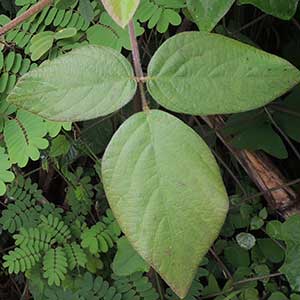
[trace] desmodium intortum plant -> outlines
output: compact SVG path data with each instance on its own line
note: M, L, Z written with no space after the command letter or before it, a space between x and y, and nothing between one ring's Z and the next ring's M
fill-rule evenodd
M119 53L107 47L85 46L44 64L23 76L9 96L9 102L47 119L58 121L82 121L110 114L124 106L133 98L138 84L143 102L143 112L135 114L124 122L110 142L102 161L102 178L109 203L124 233L137 251L164 279L181 298L185 297L199 263L217 236L225 219L228 208L228 199L216 161L204 141L189 126L165 111L149 109L145 98L144 83L152 97L163 107L175 112L197 115L243 112L262 106L286 92L300 81L300 72L288 62L278 57L220 35L200 32L187 32L176 35L165 42L158 50L150 62L146 76L142 72L132 21L129 25L132 44L135 72L128 61ZM115 20L124 27L128 23L140 1L134 0L118 1L104 0L104 5Z

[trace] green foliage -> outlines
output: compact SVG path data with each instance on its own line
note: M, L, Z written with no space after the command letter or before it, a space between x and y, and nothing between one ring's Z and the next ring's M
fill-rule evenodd
M145 262L133 248L129 242L126 237L122 237L117 241L117 245L118 249L113 261L112 268L114 273L118 276L128 276L134 273L139 272L145 272L149 271L149 265L145 263Z
M189 32L179 34L168 40L160 47L152 59L148 68L149 79L147 83L149 91L156 101L165 107L173 111L195 115L206 115L222 113L235 113L245 111L259 107L268 103L284 93L299 83L299 71L288 62L250 46L232 40L219 35L197 32ZM183 52L187 55L183 57L180 53ZM269 90L269 86L275 87ZM283 72L287 75L282 77Z
M72 243L65 246L64 250L68 258L68 268L72 271L75 267L79 268L80 267L85 267L85 266L87 262L87 257L85 253L81 247L80 246L80 245L75 242Z
M54 284L59 287L62 281L64 280L67 272L67 260L66 255L62 247L56 247L58 248L48 250L45 255L43 261L43 263L44 277L48 279L48 283L50 287Z
M92 228L87 228L82 232L81 237L81 245L84 249L88 249L91 254L96 254L100 252L106 253L109 249L113 247L115 242L117 241L119 236L121 232L115 220L110 216L104 219L103 218L103 222L99 222L91 227Z
M202 293L204 287L201 283L200 281L201 277L205 277L208 276L208 272L207 270L203 268L199 268L199 269L193 281L189 291L185 298L185 300L197 300L198 298ZM169 300L176 300L179 298L178 297L169 287L166 292L166 299Z
M3 229L7 230L11 233L14 233L19 230L23 227L27 229L31 227L35 227L39 224L40 220L40 216L45 216L51 213L54 215L60 214L62 210L56 207L51 203L46 202L41 206L39 202L43 200L40 189L39 191L36 184L32 184L29 178L25 180L23 177L18 177L9 187L7 192L7 196L10 201L6 209L2 211L2 215L0 219L0 223L3 227Z
M1 147L0 148L0 196L4 195L4 194L6 191L6 187L5 183L13 182L15 175L10 171L7 170L11 167L11 163L9 160L9 156L5 153L5 149Z
M287 137L297 142L300 141L299 131L295 129L300 125L299 118L297 115L300 111L300 107L298 99L300 92L299 84L297 85L288 96L285 97L283 101L281 101L271 110L269 112L273 120L262 110L256 110L230 116L226 123L226 127L222 131L227 137L231 139L231 144L240 149L257 150L262 150L271 155L281 159L286 159L288 156L288 149L283 140ZM274 124L275 123L282 131L285 137L280 134Z
M57 242L61 244L65 244L71 236L71 234L69 229L67 225L62 221L60 217L55 216L51 214L47 216L41 215L41 222L39 226L43 232L50 234L54 237Z
M296 12L299 0L292 0L288 1L282 0L275 1L269 0L240 0L238 1L242 4L250 4L254 5L259 8L266 13L270 14L279 18L286 20L288 20L292 18Z
M283 223L276 223L269 226L268 231L271 237L285 241L287 248L285 261L283 265L280 270L280 271L284 273L288 279L291 286L295 291L300 292L299 278L300 280L299 273L300 263L298 254L300 247L299 240L300 242L299 233L299 229L300 217L297 215L291 217L286 221L282 224ZM280 234L277 232L280 231Z
M195 132L178 119L157 109L137 114L127 120L115 135L109 145L105 153L102 164L102 173L104 186L109 203L121 227L130 241L148 263L154 265L164 279L180 296L184 296L189 288L199 263L217 236L226 216L228 205L227 196L216 163L207 146ZM205 201L209 196L210 204ZM176 262L173 268L168 267ZM181 179L177 178L180 171ZM122 174L129 174L125 178ZM181 161L180 167L176 164ZM187 155L182 156L186 151ZM192 249L191 244L195 245Z
M194 22L195 22L201 31L205 31L210 32L216 25L220 20L228 11L235 1L233 0L220 1L216 0L206 1L208 0L187 0L187 6L192 17Z
M82 236L83 238L82 243L86 242L85 238L93 228L101 228L101 232L95 237L99 240L99 247L98 251L92 253L94 256L84 250L77 241L81 236L73 232L68 225L66 225L62 219L62 211L58 209L56 215L49 213L43 215L43 209L41 204L35 203L35 210L40 211L40 221L32 219L28 220L28 223L22 222L28 227L24 227L12 228L19 232L13 235L16 248L3 257L4 261L3 267L8 268L9 273L15 273L24 272L29 279L35 281L39 281L44 293L48 286L54 285L58 287L63 286L70 287L67 283L70 276L73 276L73 271L77 270L78 272L82 269L87 269L94 272L103 266L99 257L99 253L104 249L106 253L108 248L112 248L120 235L120 230L110 210L108 210L106 215L95 225L90 229L77 223L72 226L78 226L79 230L83 229ZM16 203L9 206L3 213L2 220L5 221L10 211L12 210L16 211ZM37 194L39 193L33 189L37 186L31 187L30 182L25 184L30 192ZM30 215L28 207L23 207L24 215ZM29 195L23 192L23 197L27 195L27 198L21 200L20 203L25 202ZM43 278L47 279L47 283L45 283ZM57 211L52 207L53 212ZM18 190L13 193L17 194ZM24 185L24 179L22 185Z
M122 27L125 27L129 22L132 18L140 2L140 0L123 0L122 2L114 0L103 0L102 2L105 8L113 19Z
M141 299L146 300L156 300L159 298L158 294L154 289L148 278L143 276L142 273L135 273L127 277L112 276L115 281L114 286L116 287L116 291L122 294L122 299L127 300L132 299L137 300Z
M73 213L77 215L87 215L91 209L92 203L92 198L94 195L94 188L91 182L91 177L83 175L83 169L79 167L74 173L67 171L64 172L64 174L71 184L69 186L67 190L66 199L71 208Z
M141 23L147 22L147 26L150 30L156 26L157 32L163 33L167 31L170 24L176 26L180 25L182 20L180 15L179 10L186 7L186 3L185 0L142 0L140 5L137 10L136 17Z
M17 163L21 167L25 167L27 164L30 157L34 161L38 160L40 156L39 150L45 150L48 146L48 141L44 138L47 133L46 127L44 121L39 117L31 114L25 111L19 110L15 118L6 122L4 130L4 136L9 155L12 163Z
M125 58L115 51L109 48L93 46L87 46L75 50L48 63L43 65L34 71L26 74L17 84L16 88L11 92L8 101L16 105L48 119L56 121L75 121L91 119L109 114L120 108L130 101L136 90L136 83L131 66ZM46 96L48 100L46 106L43 100ZM102 95L100 101L95 95ZM41 86L40 82L48 83ZM49 77L49 71L53 76ZM77 67L77 72L73 69Z
M36 61L38 60L52 48L55 41L74 37L77 33L77 29L72 27L68 27L70 28L65 28L58 31L59 32L45 31L41 32L35 35L31 40L30 53L31 51L31 59L32 61Z
M40 228L31 228L27 229L23 227L22 226L19 233L13 236L15 240L15 245L18 246L23 249L27 248L30 249L35 249L33 250L37 253L44 251L47 251L55 242L55 240L53 234L44 230Z
M294 217L285 222L270 221L275 215L250 195L255 192L244 182L243 173L231 156L224 154L224 176L230 195L231 209L218 239L213 246L227 213L227 197L218 168L208 148L195 132L182 122L167 113L149 109L143 102L144 112L130 116L139 109L139 96L144 97L144 93L137 94L133 106L127 105L136 92L136 87L146 83L150 94L159 104L175 112L191 126L211 135L196 117L186 117L183 113L194 115L241 112L260 107L282 95L299 82L299 71L287 61L257 49L258 45L270 49L253 28L269 38L274 31L279 42L281 35L276 22L262 22L257 10L253 10L257 19L246 23L252 14L244 6L232 5L236 1L170 0L130 0L122 1L58 0L3 36L0 55L0 192L3 211L0 220L4 234L0 239L11 246L8 232L13 235L15 248L3 256L3 263L10 273L24 273L34 299L102 299L107 300L158 299L158 294L144 275L135 271L148 272L148 267L140 255L159 273L179 296L191 300L206 298L245 300L299 298L291 290L299 292L299 238L297 229L300 218ZM280 159L288 157L287 143L298 157L297 149L289 139L299 142L299 88L265 109L229 117L225 131L227 143L241 149L262 150ZM265 12L289 20L295 14L298 1L279 1L240 0L237 4L253 4ZM34 177L39 170L39 181L46 195L59 188L53 204L48 202L31 182L18 177L6 190L5 184L13 181L13 172L20 173L25 165ZM164 43L152 57L155 49L178 30L169 25L180 25L183 17L194 21L201 31L211 31L223 17L222 25L215 30L223 35L193 32L176 35ZM90 123L74 124L73 134L58 134L72 129L70 121L86 120L111 114L106 133L101 126L86 136ZM131 18L137 36L145 34L138 42L143 65L139 67L136 50L132 48L127 25ZM100 218L107 206L105 193L127 238L120 238L121 230L111 211ZM19 16L38 0L17 0ZM136 69L135 75L125 56L133 59L137 69L147 70L145 63L149 61L148 74ZM160 297L164 299L164 290L158 276L154 274ZM176 295L169 288L165 298L176 299ZM14 8L5 2L0 8L4 7L14 15ZM99 158L117 128L101 162ZM11 20L2 14L0 26ZM229 36L251 45L245 45L223 36ZM199 269L198 263L211 248ZM249 117L253 123L240 126ZM179 31L189 26L186 19ZM104 191L95 174L104 182ZM224 16L231 6L233 13ZM93 120L93 126L104 120ZM65 181L58 182L58 173ZM213 145L214 136L207 139ZM284 275L275 273L279 268ZM271 50L279 54L282 49ZM239 175L231 171L232 165ZM132 55L125 50L135 50ZM228 173L234 180L227 180Z
M2 258L6 261L3 263L4 268L8 268L9 273L13 273L26 272L24 271L29 270L39 261L40 257L40 254L32 249L25 247L23 248L16 248L15 250L8 252L10 253Z
M128 27L123 28L118 26L105 11L100 15L99 24L92 25L86 32L89 43L95 45L106 46L114 49L120 52L122 48L126 49L131 50L130 38L128 32ZM144 30L135 19L134 21L135 33L137 37L143 34Z

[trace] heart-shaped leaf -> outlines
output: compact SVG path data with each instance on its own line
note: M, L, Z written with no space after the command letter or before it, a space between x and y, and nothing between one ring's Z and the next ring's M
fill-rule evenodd
M121 0L123 1L117 0L102 0L102 2L105 8L109 14L114 20L116 23L122 27L125 27L129 22L132 18L135 12L138 7L140 1L138 0Z
M264 105L285 93L300 81L300 72L292 65L283 59L221 35L202 32L188 32L179 34L168 40L161 46L152 59L149 66L147 86L153 98L163 106L173 111L197 115L204 115L241 112L257 108Z
M218 234L224 221L228 207L227 195L215 160L206 144L192 129L176 118L162 111L154 110L135 114L122 125L111 141L105 153L102 164L102 177L107 197L114 214L124 233L137 251L164 279L180 297L184 297L187 293L199 264Z
M81 121L107 115L119 109L131 100L136 90L136 83L131 65L121 54L111 48L98 46L85 46L43 64L39 67L25 74L19 81L9 96L8 101L24 109L41 116L46 119L57 121Z

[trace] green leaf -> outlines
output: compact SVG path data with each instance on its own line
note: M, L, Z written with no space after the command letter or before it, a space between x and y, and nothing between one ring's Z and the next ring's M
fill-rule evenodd
M294 291L300 292L300 259L299 255L300 249L300 245L298 241L294 243L290 241L287 244L286 258L284 263L280 270L287 278L291 287Z
M76 4L77 0L57 0L55 4L55 6L59 9L66 9L70 7L75 4Z
M102 2L105 8L109 14L115 21L118 24L122 27L125 27L133 17L133 16L135 12L138 7L140 1L138 0L121 0L123 1L115 0L102 0Z
M119 109L130 101L134 94L136 89L136 83L131 65L123 56L112 49L104 47L92 46L85 46L43 64L39 67L25 74L19 81L14 89L8 97L8 102L13 103L17 106L48 119L55 121L77 121L90 119L109 114Z
M269 296L268 300L288 300L288 299L283 293L279 292L275 292L273 293L272 293L270 297Z
M299 82L300 78L300 72L288 62L280 58L234 40L216 34L196 32L185 32L171 38L162 45L151 60L148 70L147 86L153 98L163 106L173 111L197 115L206 115L224 113L233 113L245 111L262 106L280 96Z
M264 224L264 220L261 218L257 216L255 216L251 219L250 228L251 226L251 230L257 230L261 228Z
M279 263L283 261L284 257L285 254L283 249L276 243L273 240L264 238L265 239L257 239L257 243L259 247L259 248L267 260L268 259L270 262L275 263Z
M70 143L64 135L60 135L58 136L52 140L50 149L49 154L50 157L57 157L62 155L66 155L70 149L71 145Z
M300 241L300 216L298 215L293 215L286 221L282 224L281 228L282 232L282 236L285 241L293 241L297 242Z
M187 293L200 262L217 236L224 222L228 207L227 197L217 164L208 147L194 131L176 118L164 112L155 110L135 114L123 124L112 139L104 155L102 166L102 174L105 191L114 214L124 233L138 253L156 270L180 297L184 297Z
M149 266L142 258L133 248L129 242L126 237L121 237L117 243L118 249L112 265L112 268L114 272L117 276L128 276L134 273L139 272L148 272L149 270Z
M266 13L285 20L288 20L292 18L296 12L299 0L275 0L277 1L269 0L240 0L239 2L242 4L251 4L257 7Z
M50 31L43 31L43 32L36 34L31 40L31 44L30 48L31 56L32 61L35 61L39 59L52 48L54 40L54 32Z
M48 143L47 139L44 138L47 133L45 124L41 118L37 116L31 114L25 111L19 110L17 113L16 118L5 121L4 136L9 156L12 163L17 163L21 167L25 167L30 157L34 161L39 160L40 154L39 149L43 150L47 148L49 143Z
M284 264L280 269L280 270L287 278L291 286L294 291L300 292L300 259L299 254L300 248L300 244L299 240L300 234L299 226L300 222L300 215L293 215L286 221L281 225L281 236L285 241L287 245L286 257Z
M237 268L240 267L248 267L250 264L250 259L248 251L236 245L233 246L225 248L224 255L227 262L233 266Z
M280 221L276 220L271 220L273 221L268 222L266 228L266 232L271 238L276 239L282 240L283 238L282 227L282 223Z
M120 52L123 47L128 50L132 50L130 40L129 31L127 27L123 28L117 25L108 14L105 12L101 14L100 19L100 24L96 24L90 27L87 31L87 39L91 44L105 46L110 47L119 51ZM144 30L137 21L134 21L135 33L137 37L143 34Z
M70 28L64 28L55 33L54 36L55 40L66 39L66 38L70 38L76 35L77 33L77 29L73 27L68 27Z
M288 153L284 144L281 138L273 129L271 125L267 123L257 124L253 123L251 127L250 126L235 136L233 138L231 142L233 146L239 149L245 149L254 151L257 150L263 150L268 153L280 159L284 159L288 157Z
M187 6L190 13L194 21L197 25L201 31L205 31L210 32L217 24L221 19L228 11L236 0L221 0L223 1L217 0L187 0Z
M275 111L273 115L276 122L285 133L291 138L300 143L300 133L298 129L300 125L300 117L299 119L300 111L299 99L300 93L300 87L298 84L291 92L287 97L285 97L284 101L280 104L279 111Z
M5 153L5 149L1 147L0 148L0 196L4 195L4 194L6 191L6 187L5 183L12 182L14 179L14 175L11 171L7 170L11 167L11 164L9 160L9 156Z
M79 0L79 9L80 13L85 20L85 21L89 23L93 20L94 16L94 10L90 1L88 0Z

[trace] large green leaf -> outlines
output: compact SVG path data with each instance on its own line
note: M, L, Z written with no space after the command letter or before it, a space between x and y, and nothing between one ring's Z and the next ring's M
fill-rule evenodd
M217 0L187 0L188 9L195 22L199 28L201 30L210 32L216 25L220 20L228 11L235 1L236 0L221 0L223 1Z
M165 42L159 49L151 60L148 70L148 88L152 96L163 106L174 111L197 115L205 115L223 113L232 113L245 111L259 107L266 104L287 91L300 81L300 72L288 62L276 56L269 54L250 46L217 34L198 32L188 32L179 34Z
M125 27L133 16L135 12L138 7L140 1L138 0L121 0L123 1L117 0L102 0L102 2L105 8L110 15L115 21L116 23L122 27Z
M102 166L102 173L105 191L114 214L122 229L133 246L138 252L165 280L180 297L185 297L201 260L217 236L226 216L228 205L227 195L215 160L206 144L192 129L176 118L162 111L153 110L136 114L125 122L114 136L105 153Z
M131 65L121 54L110 48L98 46L85 46L43 64L39 67L30 72L25 74L19 81L9 96L8 101L24 109L50 120L57 121L78 121L90 119L110 114L123 106L130 101L134 94L136 89L136 83Z
M299 0L247 0L240 0L239 2L242 4L250 4L254 5L259 8L266 13L285 20L288 20L292 18L296 12Z

